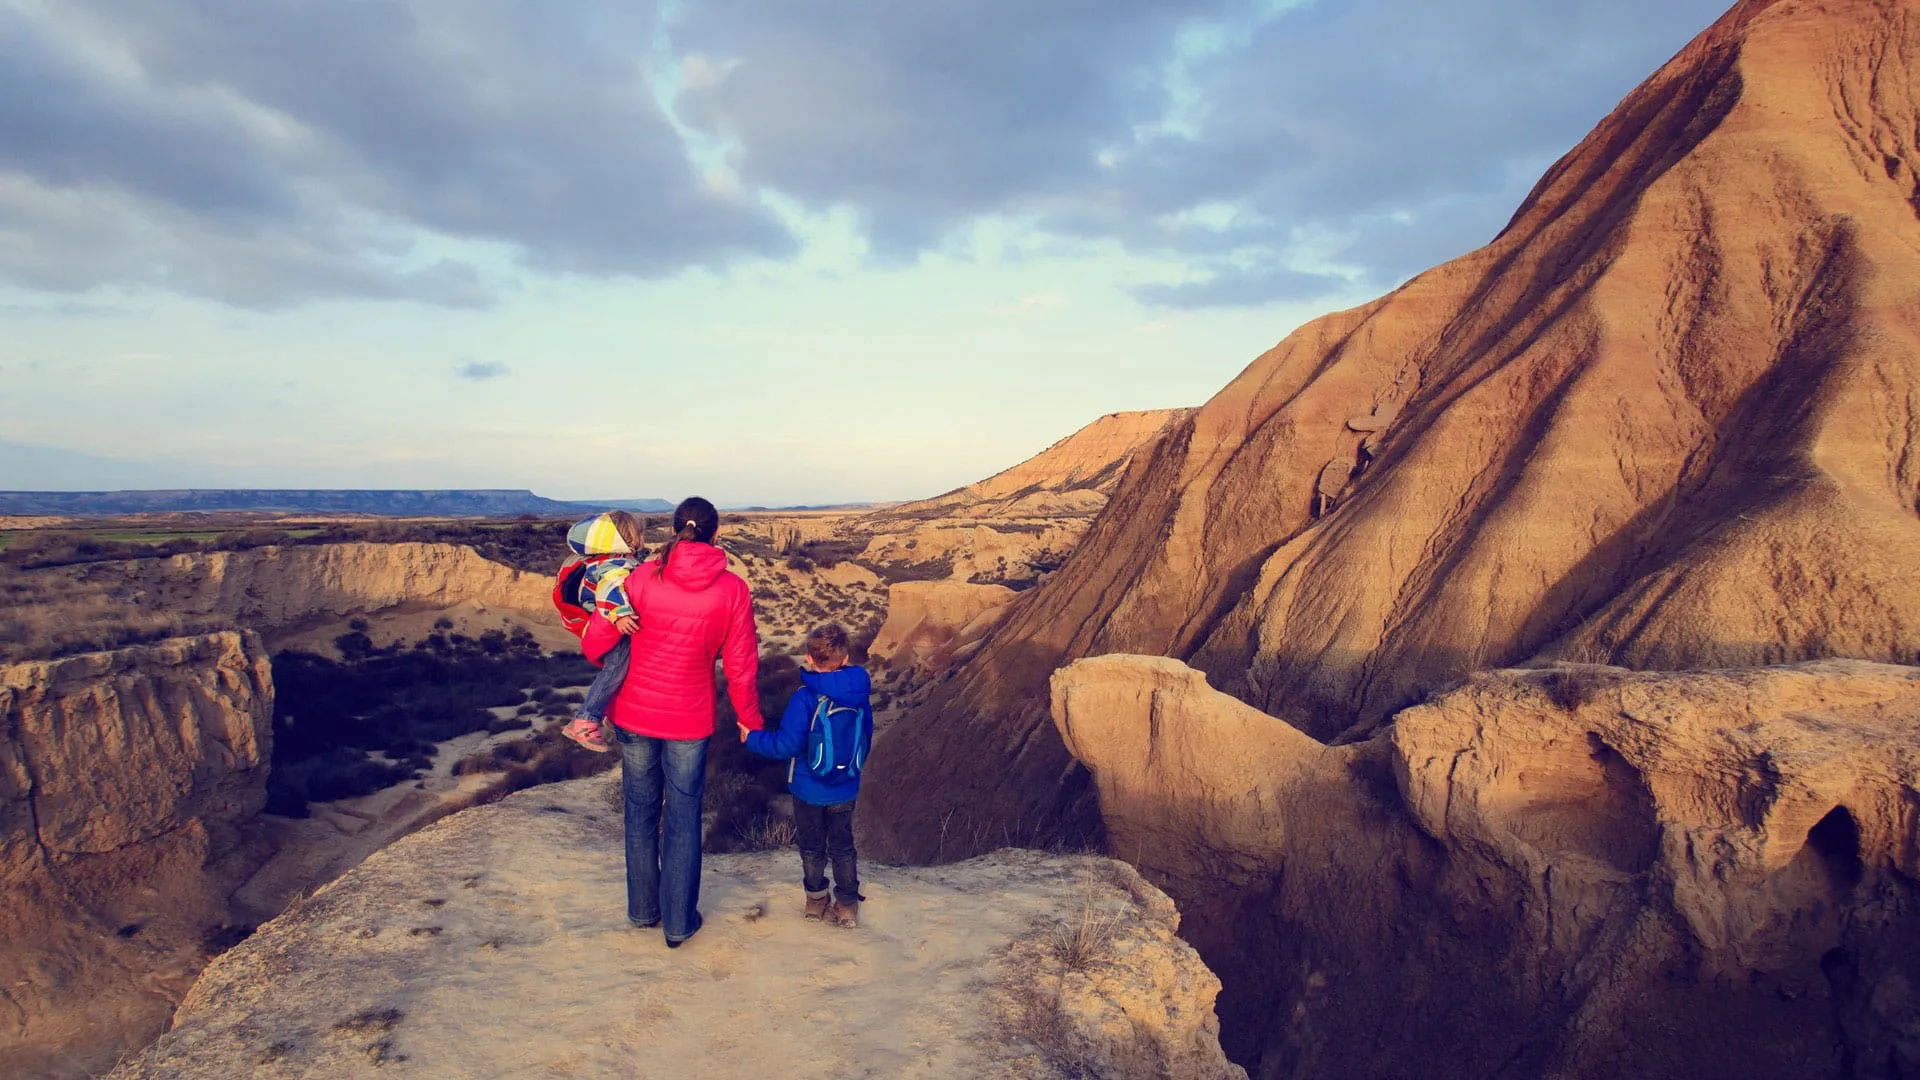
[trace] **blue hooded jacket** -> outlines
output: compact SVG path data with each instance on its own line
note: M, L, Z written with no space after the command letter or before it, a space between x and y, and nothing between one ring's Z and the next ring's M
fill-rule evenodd
M802 672L803 687L792 695L782 715L777 731L751 731L744 745L755 754L774 759L794 759L805 752L811 719L819 698L823 695L840 705L870 709L871 676L863 666L848 666L830 673ZM812 805L830 806L855 800L859 789L859 779L831 785L808 771L798 770L797 763L789 768L789 788L795 799Z

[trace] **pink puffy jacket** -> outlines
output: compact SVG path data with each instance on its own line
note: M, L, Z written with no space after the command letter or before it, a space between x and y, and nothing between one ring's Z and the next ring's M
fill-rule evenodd
M657 560L646 562L627 579L627 593L641 625L632 640L629 674L610 710L610 719L619 728L644 736L680 740L707 738L715 731L715 659L720 657L728 681L729 697L742 725L752 731L765 728L757 693L758 642L749 587L739 576L727 570L725 552L709 544L682 542L675 547L662 577ZM583 636L583 652L596 663L619 641L619 634L605 619L595 616Z

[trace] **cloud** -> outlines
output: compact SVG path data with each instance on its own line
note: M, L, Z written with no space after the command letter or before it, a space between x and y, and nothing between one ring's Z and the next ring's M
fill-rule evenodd
M993 315L1026 315L1062 309L1069 305L1071 299L1063 292L1054 290L1041 293L1025 295L1012 302L989 309Z
M487 381L503 377L511 373L511 369L503 363L468 361L456 368L456 377L471 381Z
M1052 0L981 0L967 5L791 0L584 0L559 6L531 0L182 0L162 5L100 0L24 0L0 8L0 281L72 293L111 283L159 287L265 309L323 297L403 298L444 305L485 305L523 273L650 277L795 254L798 242L770 205L854 220L871 259L910 262L990 218L1026 229L1025 251L1083 243L1182 263L1192 280L1139 293L1161 306L1252 305L1388 284L1491 238L1538 175L1627 91L1719 13L1726 0L1455 0Z
M495 290L480 262L441 254L449 241L500 245L521 265L545 272L656 276L748 255L782 255L795 243L771 213L751 199L717 190L693 164L652 92L646 60L655 34L651 4L601 0L557 8L527 0L470 4L441 0L333 4L290 0L187 0L162 7L79 0L70 4L0 8L0 278L44 289L79 290L107 282L155 285L257 307L323 296L402 297L446 304L484 303Z
M971 220L992 215L1021 218L1059 236L1121 241L1131 251L1185 260L1205 282L1144 290L1143 296L1168 305L1257 304L1303 297L1343 283L1382 287L1492 238L1545 166L1570 147L1633 86L1721 13L1726 0L1634 0L1541 5L1533 0L1321 0L1279 5L1230 0L1161 0L1120 6L1088 0L1039 5L1013 0L962 6L836 2L798 6L779 0L711 0L671 27L678 47L701 57L708 77L685 93L686 117L737 146L736 168L748 183L780 189L812 205L854 208L880 248L898 258L936 247Z
M689 85L681 99L686 119L738 147L735 168L750 183L771 187L819 207L845 205L858 209L877 252L905 257L929 246L978 215L1043 206L1087 193L1098 177L1097 151L1105 143L1127 136L1131 125L1158 98L1157 74L1183 19L1207 14L1216 0L1149 0L1117 6L1104 0L982 0L962 5L832 0L802 5L779 0L714 0L693 6L671 28L674 43L710 76Z

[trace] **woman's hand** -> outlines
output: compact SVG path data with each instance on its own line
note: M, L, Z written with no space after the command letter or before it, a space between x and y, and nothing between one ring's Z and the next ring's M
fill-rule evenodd
M636 616L628 615L615 620L613 624L616 630L623 636L630 636L637 632L640 623Z
M737 725L737 729L740 741L743 745L747 742L749 734L748 729L743 725Z

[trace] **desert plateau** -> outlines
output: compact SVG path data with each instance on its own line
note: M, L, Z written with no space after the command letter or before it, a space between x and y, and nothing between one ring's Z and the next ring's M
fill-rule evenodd
M593 481L729 476L728 439L816 505L548 498L514 487L229 486L0 492L0 1078L858 1076L1097 1080L1869 1080L1920 1077L1920 0L1743 0L1717 14L1638 4L1488 14L1465 0L1447 32L1546 55L1559 94L1638 22L1687 27L1598 106L1488 242L1332 314L1313 292L1283 339L1186 399L1101 405L935 496L840 503L841 469L972 469L1063 387L1154 384L1111 343L1030 328L1070 379L1023 355L996 369L1003 328L1082 318L1086 284L969 309L979 331L860 368L843 319L890 343L939 337L890 276L824 324L783 297L762 326L734 316L756 274L686 256L728 315L709 325L697 292L667 338L690 357L741 347L765 368L631 360L639 375L561 397ZM1134 73L1061 113L1131 100L1138 71L1165 71L1175 109L1094 150L1089 181L1063 164L961 243L914 249L936 206L1013 183L1008 161L980 162L930 136L925 161L892 159L915 109L987 125L948 97L1033 137L1006 160L1059 151L1033 99L992 97L1036 55L1024 47L974 72L965 26L928 13L877 12L832 42L792 12L661 15L650 49L691 49L651 85L697 173L646 244L749 243L741 196L795 230L809 274L857 275L833 236L891 275L948 274L1004 244L1000 275L1107 242L1246 269L1241 229L1316 251L1325 231L1217 208L1147 215L1165 189L1264 165L1253 136L1200 152L1209 125L1256 100L1272 65L1231 66L1275 27L1365 29L1412 66L1427 15L1393 2L1319 2L1256 15L1114 12L1023 12L1040 53L1068 40ZM451 453L521 483L546 461L532 442L492 459L533 405L513 405ZM1549 160L1410 138L1408 169L1477 177ZM658 733L666 656L694 651L699 737ZM433 402L459 412L525 373L466 355ZM201 39L139 23L112 55L160 72ZM1304 161L1360 149L1353 130L1316 143L1300 110L1264 134ZM601 745L577 727L597 672L627 657ZM1328 254L1256 279L1374 283ZM435 181L438 222L479 215L477 188ZM619 560L626 625L613 602L565 586ZM674 860L691 832L692 923L676 930ZM1130 341L1178 333L1212 298L1138 324ZM1411 114L1424 105L1337 79L1326 90ZM587 314L541 348L608 347ZM1347 223L1419 226L1435 218L1381 203ZM595 248L527 267L585 276L609 256ZM1344 172L1316 198L1360 201L1379 178ZM913 38L901 84L878 59L892 32ZM667 407L681 380L722 379L699 407ZM277 82L252 69L226 77L284 111ZM1137 285L1125 310L1210 283ZM315 155L315 129L247 117ZM6 159L0 150L0 278L8 269ZM1000 234L1014 220L1051 231L1025 248ZM1125 50L1173 34L1160 68ZM891 162L831 186L829 164ZM1591 49L1548 33L1572 12ZM846 132L805 119L839 101Z

